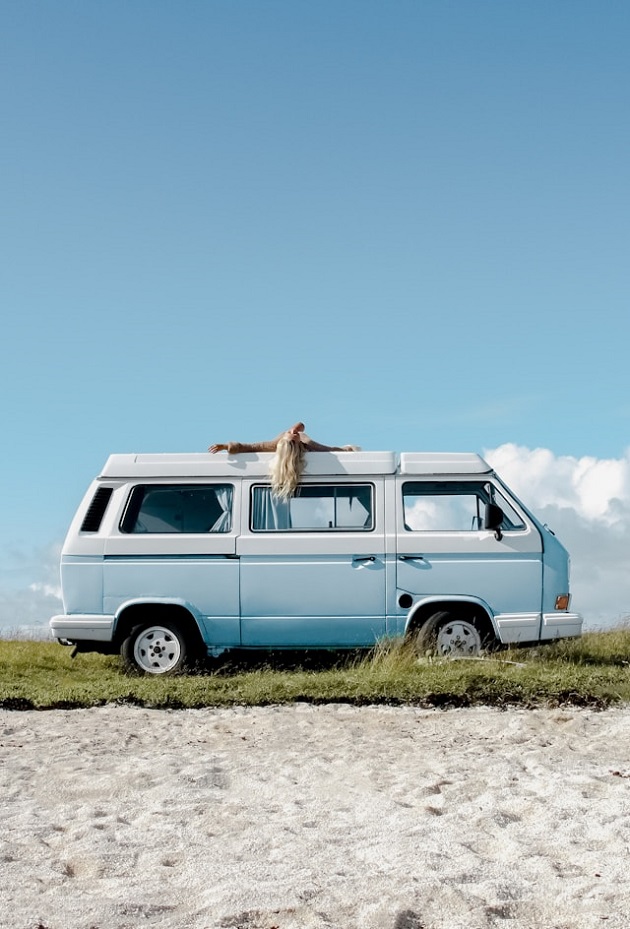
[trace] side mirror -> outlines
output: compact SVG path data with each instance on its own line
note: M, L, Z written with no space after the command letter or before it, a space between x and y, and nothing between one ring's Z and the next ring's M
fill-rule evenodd
M484 522L484 528L488 530L494 530L496 539L501 540L502 536L501 527L504 516L503 510L497 505L493 503L487 503L485 507Z

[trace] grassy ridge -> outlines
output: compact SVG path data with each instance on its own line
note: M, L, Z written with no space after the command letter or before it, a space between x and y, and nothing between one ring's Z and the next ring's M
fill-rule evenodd
M9 709L79 708L114 703L130 703L152 707L195 708L208 706L281 704L302 701L317 703L346 702L360 705L381 703L447 707L478 705L508 706L573 705L603 707L630 702L630 627L589 634L577 640L566 640L533 649L502 651L482 659L452 661L417 657L402 645L382 646L366 657L352 658L327 655L292 657L285 655L220 663L200 673L169 678L131 677L124 674L118 658L84 654L72 659L70 650L51 642L25 641L0 641L0 706Z

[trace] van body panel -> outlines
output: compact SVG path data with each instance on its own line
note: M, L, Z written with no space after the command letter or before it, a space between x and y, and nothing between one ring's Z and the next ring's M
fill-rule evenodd
M105 557L103 577L103 610L107 613L118 613L123 606L137 600L140 591L145 602L152 603L169 603L178 599L185 603L196 616L228 620L234 626L229 637L232 643L238 644L239 590L239 568L237 560L221 556L179 556L167 555L163 557L148 556Z
M187 609L195 619L208 646L219 644L234 647L240 645L239 600L239 568L235 555L237 534L233 527L240 523L240 482L227 482L224 473L219 473L219 480L206 476L192 480L184 476L186 488L211 488L215 485L230 487L232 494L231 531L192 533L123 531L124 519L134 487L177 489L180 484L169 475L160 474L154 482L147 475L143 466L140 478L125 485L109 515L109 523L103 525L103 611L118 614L124 609L139 602L151 605L179 605Z
M482 601L489 605L489 615L499 639L504 642L536 640L539 636L542 613L543 549L541 534L538 527L516 503L509 498L520 528L502 531L500 540L492 530L474 528L464 531L415 530L407 525L404 507L404 488L410 486L402 476L397 481L399 491L396 496L397 534L397 591L406 592L420 598L439 595L447 601L451 595L470 597L470 602ZM468 488L478 488L480 473L485 478L490 472L480 468L473 481L469 472L449 476L448 484L460 488L464 497ZM523 623L502 625L493 619L494 614L523 614ZM412 486L420 491L424 483L420 481ZM440 483L431 479L430 486L434 490ZM528 639L515 638L526 634ZM502 486L501 491L507 495L507 490ZM458 496L454 492L449 499Z
M385 634L385 580L384 555L374 554L372 546L369 550L336 555L274 556L248 556L240 558L242 646L312 646L337 647L370 645Z
M350 648L371 646L383 636L400 636L448 603L449 609L482 610L500 642L528 642L581 634L580 614L554 609L559 598L569 595L569 558L565 548L508 489L480 456L468 453L308 452L303 480L285 524L267 498L270 454L219 455L197 454L112 455L89 488L70 525L61 557L64 614L51 618L52 635L70 641L112 643L118 618L130 607L160 606L160 617L169 605L185 609L196 623L209 653L232 647L263 648ZM472 501L477 508L463 526L426 522ZM490 518L496 512L503 521L498 532Z
M567 550L549 527L541 522L507 487L498 475L494 474L493 479L506 493L511 495L511 500L521 513L525 514L529 523L536 527L541 537L543 553L542 608L543 614L547 614L551 617L557 614L561 619L563 612L555 610L556 597L562 594L568 594L570 589L570 558ZM581 631L582 619L578 614L570 614L566 611L565 616L572 616L573 620L559 624L564 628L579 627L579 631L574 633L567 632L566 635L579 635ZM543 616L540 633L542 639L554 636L545 636L544 631L546 624Z
M384 480L372 477L367 481L361 481L361 486L371 487L373 527L369 530L305 531L254 531L246 517L245 499L251 496L255 483L243 483L243 525L237 547L240 563L241 638L243 647L259 647L266 644L273 647L354 647L371 645L386 632L386 581L384 539ZM305 480L304 487L321 486L321 481ZM344 487L346 482L335 478L335 486ZM356 481L348 479L348 487L356 486Z
M542 571L540 557L531 556L520 557L498 552L468 556L464 553L455 554L426 552L421 560L410 559L400 555L397 564L397 589L414 595L427 596L443 595L446 600L451 595L468 596L483 600L491 604L494 612L512 611L525 613L536 612L540 624L541 595L540 591Z
M64 610L66 614L83 613L101 613L103 606L103 592L102 588L103 570L103 555L84 555L62 555L61 572L63 580L62 590Z
M543 595L542 611L551 615L554 610L556 596L560 593L569 591L569 582L570 560L566 549L557 538L547 527L543 527L544 546L545 552L544 564Z
M117 533L105 540L104 549L106 558L113 563L116 558L132 558L153 557L157 558L204 557L217 558L234 556L236 549L236 534L213 534L179 536L174 534L132 535Z

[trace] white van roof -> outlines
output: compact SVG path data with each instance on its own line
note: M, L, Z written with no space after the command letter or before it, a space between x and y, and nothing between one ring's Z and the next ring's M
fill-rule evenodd
M448 453L404 452L399 455L391 451L362 451L358 452L319 452L306 455L305 475L327 475L344 474L355 475L400 473L406 475L482 474L489 474L493 469L476 453ZM229 457L222 453L156 453L152 454L114 454L109 457L100 475L101 479L139 478L262 477L267 475L272 453L247 453Z
M472 474L486 474L491 473L493 469L482 457L475 453L440 453L418 452L403 452L400 456L400 463L399 470L401 474L415 475Z

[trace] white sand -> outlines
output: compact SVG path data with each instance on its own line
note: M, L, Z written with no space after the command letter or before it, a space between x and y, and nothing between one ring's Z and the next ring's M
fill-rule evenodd
M628 929L630 919L630 709L503 711L484 708L441 711L397 708L297 707L176 711L115 707L78 711L0 712L0 926L4 929L216 929L483 929L489 927L536 929Z

